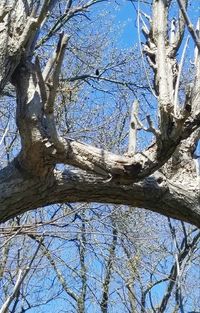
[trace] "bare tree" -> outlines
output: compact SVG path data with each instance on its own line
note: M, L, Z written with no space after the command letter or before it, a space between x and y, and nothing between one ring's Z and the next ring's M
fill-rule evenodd
M65 52L72 39L68 34L60 33L57 45L44 67L36 53L59 30L65 29L63 25L78 16L84 16L85 12L95 4L102 5L104 1L99 0L79 1L68 1L59 6L59 1L18 1L4 1L1 5L1 30L0 35L1 47L0 60L1 76L0 89L2 94L10 82L14 87L16 94L16 124L20 135L21 150L0 172L1 190L0 213L1 221L5 221L21 213L50 204L67 202L96 202L125 204L146 209L199 226L200 222L199 199L199 179L194 160L194 153L199 137L199 109L200 85L199 68L200 64L199 53L199 26L196 31L187 13L187 1L176 1L180 9L175 22L169 23L172 1L160 0L153 1L151 18L141 11L138 18L143 25L142 29L146 40L143 49L154 75L152 90L157 102L157 117L147 112L146 121L142 122L137 114L133 112L137 123L132 122L132 126L145 132L149 132L153 138L153 142L138 153L127 148L128 153L118 154L69 138L66 133L62 138L58 135L55 117L56 98L59 85L59 76L65 57ZM195 44L194 78L183 94L180 94L180 80L182 68L177 57L184 41L185 28L187 28ZM90 78L96 79L97 83L102 73L98 70ZM56 164L69 165L63 171L56 170ZM59 10L60 14L55 23L50 18ZM67 101L71 101L71 92L69 91ZM85 80L87 76L77 74ZM154 126L153 119L158 121Z

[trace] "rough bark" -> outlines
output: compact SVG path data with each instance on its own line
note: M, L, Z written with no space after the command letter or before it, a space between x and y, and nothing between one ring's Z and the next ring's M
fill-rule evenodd
M79 170L73 170L62 172L55 171L52 175L44 179L23 174L15 168L14 163L2 171L0 178L0 194L1 198L0 207L0 214L2 222L24 212L46 205L68 202L90 202L111 203L129 205L135 207L145 208L161 214L185 221L200 227L200 210L199 205L200 197L197 185L192 186L179 184L169 180L161 174L155 174L138 183L132 183L124 185L120 182L109 181L99 175Z
M71 202L91 202L114 203L149 209L167 216L185 221L200 227L200 209L199 180L194 166L193 153L199 137L200 113L200 65L199 54L196 59L196 75L193 86L187 94L183 107L176 107L174 97L176 86L177 74L175 70L177 63L175 56L183 36L183 16L180 17L181 28L176 35L176 41L169 40L167 30L167 23L168 1L158 0L153 2L153 20L150 24L148 39L144 48L146 54L155 74L155 90L158 96L158 108L159 124L156 130L149 116L147 115L148 129L155 137L154 143L141 153L123 155L119 155L67 138L60 138L57 133L54 117L54 106L59 78L59 74L69 37L62 33L56 49L43 71L38 59L33 62L32 57L37 36L48 11L53 9L57 1L45 1L40 11L29 12L29 8L24 6L24 1L17 1L13 8L4 8L0 18L0 26L5 28L0 34L0 71L1 75L0 86L1 91L9 81L15 86L17 107L16 121L21 137L21 151L12 163L0 171L0 221L4 221L24 212L54 203ZM55 170L56 163L62 163L75 167L62 173ZM15 33L15 39L11 35L10 28ZM157 23L158 15L162 22ZM87 4L98 2L94 0ZM141 124L135 116L139 126Z

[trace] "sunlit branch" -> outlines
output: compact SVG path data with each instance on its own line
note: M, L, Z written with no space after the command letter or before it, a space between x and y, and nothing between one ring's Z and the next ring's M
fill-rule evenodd
M178 96L180 84L180 80L183 67L183 65L185 57L186 51L189 41L189 37L187 37L183 50L180 63L179 68L177 79L175 87L174 100L174 114L177 115L178 113Z
M197 36L197 32L196 32L192 23L189 17L182 0L177 0L179 6L184 18L189 31L196 45L200 52L200 38L198 34Z

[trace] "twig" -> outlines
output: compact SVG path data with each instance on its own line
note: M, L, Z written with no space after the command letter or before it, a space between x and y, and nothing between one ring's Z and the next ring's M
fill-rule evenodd
M180 63L179 68L177 79L175 87L174 102L174 115L177 116L178 97L179 86L180 84L180 79L183 66L185 55L188 44L190 37L188 36L185 43L182 54Z
M6 127L6 128L2 137L0 141L0 146L2 144L7 133L9 129L9 120Z
M153 89L152 85L150 81L149 75L145 64L144 56L141 44L140 27L140 21L141 17L139 16L141 16L140 9L140 3L138 0L137 20L137 24L138 38L140 50L141 55L142 59L142 63L145 73L145 75L147 79L148 84L153 96L157 99L157 97Z
M177 0L179 6L186 23L186 24L191 35L200 53L200 39L197 33L194 29L194 27L191 21L190 20L190 19L184 6L182 0Z
M41 245L41 241L40 241L36 250L30 262L28 267L25 270L19 269L18 276L12 293L7 299L4 303L1 309L0 308L0 313L7 313L8 311L8 309L11 303L14 299L20 288L20 287L29 271L31 268L31 266L38 252Z
M145 130L154 134L157 139L158 139L159 135L160 137L160 133L153 125L153 121L151 120L151 116L149 115L147 115L146 120L147 118L147 122L149 126L149 127L145 129Z

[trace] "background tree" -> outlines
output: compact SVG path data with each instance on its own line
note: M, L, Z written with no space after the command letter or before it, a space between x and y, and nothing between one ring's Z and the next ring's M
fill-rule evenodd
M43 210L37 211L33 216L28 215L12 222L12 225L5 225L2 230L1 241L2 255L1 260L1 301L2 305L8 302L20 273L23 274L20 288L10 302L9 312L47 312L94 312L181 312L198 311L199 303L199 275L199 247L200 235L199 230L183 224L139 210L132 213L128 207L93 206L87 207L82 205L77 208L68 204L49 209L55 214L50 220Z

